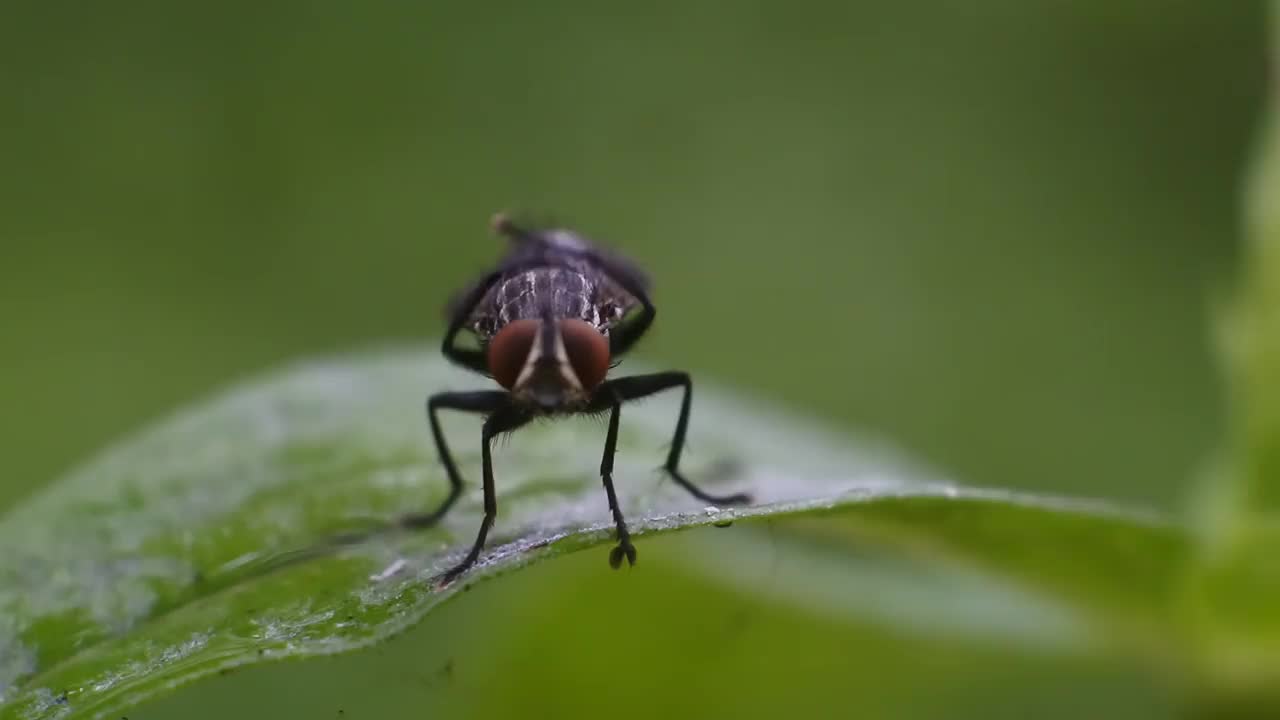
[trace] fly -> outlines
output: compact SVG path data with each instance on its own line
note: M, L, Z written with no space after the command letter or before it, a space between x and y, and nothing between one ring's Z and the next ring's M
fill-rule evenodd
M748 494L712 495L698 488L678 470L691 410L692 382L687 372L675 371L607 379L608 371L647 332L656 315L646 275L631 262L601 248L568 229L523 229L501 214L493 218L493 230L509 239L509 250L494 269L455 296L446 309L450 321L440 349L451 362L494 379L503 390L436 393L427 400L426 410L434 442L450 483L449 493L436 509L403 518L403 526L428 527L438 523L460 497L463 482L438 422L438 411L446 409L485 415L481 440L484 517L468 556L441 576L448 583L477 562L498 511L491 455L492 439L539 418L610 412L600 471L616 530L617 543L608 560L616 570L624 559L633 566L637 555L616 497L612 475L621 408L625 402L675 388L683 389L683 398L664 470L677 484L702 501L718 505L749 503ZM465 330L478 340L478 349L458 346L457 338Z

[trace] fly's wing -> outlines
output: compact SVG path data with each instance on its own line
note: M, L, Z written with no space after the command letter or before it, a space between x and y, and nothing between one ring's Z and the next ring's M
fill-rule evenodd
M474 288L473 284L454 291L447 300L442 309L442 314L446 322L452 323L456 317L462 314L467 314L468 301Z
M479 305L493 285L501 276L501 272L490 272L464 287L454 292L447 301L444 307L444 316L452 329L465 327L475 315Z
M497 213L491 221L491 225L496 232L508 238L512 244L501 264L506 267L542 262L553 265L567 257L578 257L584 259L617 279L619 283L638 294L647 292L650 286L649 278L635 263L571 230L560 228L532 229L515 222L506 213Z
M576 260L607 276L612 282L637 300L647 297L651 282L645 272L632 261L608 248L598 244L573 231L564 229L549 229L525 234L517 252L529 256L539 255L545 260Z
M647 298L651 285L649 277L637 264L625 257L605 248L599 247L592 247L590 251L602 269L623 289L638 299L642 297Z
M465 319L470 313L471 309L474 305L473 297L483 282L477 281L453 291L442 309L443 316L446 321L452 324L460 317Z

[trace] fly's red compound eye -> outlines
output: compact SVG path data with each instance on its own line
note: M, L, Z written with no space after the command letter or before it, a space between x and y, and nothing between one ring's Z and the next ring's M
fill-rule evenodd
M610 360L610 352L608 340L594 327L585 321L577 319L560 320L559 328L568 359L579 381L584 389L593 389L602 382L609 368Z
M539 321L532 319L520 319L512 322L501 329L490 341L487 351L487 363L490 372L503 387L509 389L515 384L526 362L533 344L538 335Z

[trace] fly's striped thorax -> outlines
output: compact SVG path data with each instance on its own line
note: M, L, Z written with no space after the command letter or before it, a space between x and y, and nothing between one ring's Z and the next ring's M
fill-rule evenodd
M490 339L501 329L515 320L541 318L544 307L549 306L553 317L560 319L580 319L590 324L606 335L613 324L623 316L630 305L612 284L601 280L598 274L574 267L557 266L535 268L515 273L495 283L478 305L471 319L472 326L483 341Z

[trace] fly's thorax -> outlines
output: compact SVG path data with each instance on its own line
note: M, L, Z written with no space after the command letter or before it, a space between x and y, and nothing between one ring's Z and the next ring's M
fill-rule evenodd
M586 322L606 337L612 327L637 301L593 268L585 264L566 261L562 265L534 268L515 273L501 279L493 285L478 304L470 319L472 327L483 342L487 343L505 327L515 321L541 318L547 311L555 319L576 319Z

